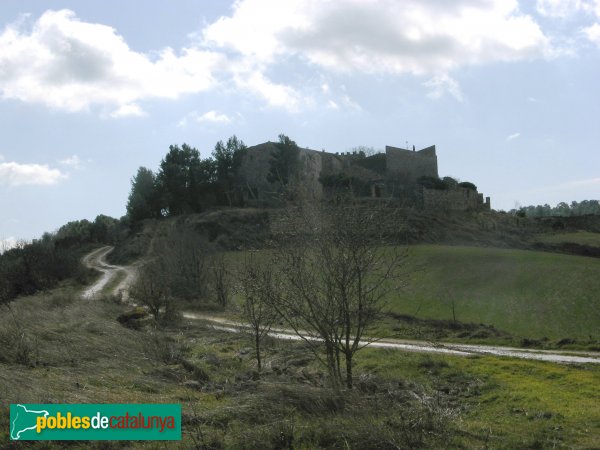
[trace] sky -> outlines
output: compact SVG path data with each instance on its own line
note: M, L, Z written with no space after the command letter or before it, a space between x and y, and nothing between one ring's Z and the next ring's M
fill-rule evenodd
M109 0L90 2L73 1L1 0L0 15L0 242L36 238L72 220L94 219L99 213L119 218L124 214L133 175L141 165L156 170L170 145L188 143L208 158L217 142L235 134L249 146L275 139L283 132L303 147L341 153L362 145L384 150L385 145L422 148L436 144L440 174L475 183L496 209L510 210L518 205L551 204L600 198L600 0L238 0L234 2L186 0Z

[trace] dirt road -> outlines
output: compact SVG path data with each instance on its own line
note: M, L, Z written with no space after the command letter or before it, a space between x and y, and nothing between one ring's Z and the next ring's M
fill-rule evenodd
M438 353L465 356L484 355L486 354L559 363L587 363L600 364L600 353L594 352L566 351L551 351L492 346L449 343L391 339L383 339L369 343L373 347L394 349L398 350L425 353ZM106 294L116 294L120 292L125 300L127 296L127 290L135 278L136 266L119 266L107 264L105 257L114 247L107 246L96 250L86 256L83 260L84 264L103 273L102 277L95 283L84 291L82 295L83 299L90 299L104 291L107 284L120 272L125 274L123 280ZM204 321L217 330L240 333L247 328L245 324L228 319L198 312L184 312L183 317L189 320L200 320ZM275 338L285 340L319 340L319 338L307 334L301 337L287 329L273 328L270 335Z
M128 289L135 278L136 274L136 266L122 266L112 265L106 262L106 256L113 250L113 246L105 246L94 251L85 256L82 261L85 266L99 271L103 274L97 281L86 289L82 294L82 298L87 299L91 299L101 294L116 295L120 293L124 299L128 299ZM120 276L120 274L123 274L119 283L110 289L110 292L104 292L108 284L116 277Z

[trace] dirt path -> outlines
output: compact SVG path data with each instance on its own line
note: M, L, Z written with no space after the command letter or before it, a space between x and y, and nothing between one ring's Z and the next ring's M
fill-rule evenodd
M87 288L82 294L82 298L87 299L91 299L104 293L110 295L116 295L120 293L123 299L128 299L128 289L135 279L136 273L136 268L134 265L128 266L122 266L112 265L106 262L106 256L115 248L111 246L105 246L94 251L84 257L82 261L86 267L100 271L102 275L95 283ZM119 274L123 274L123 278L117 285L110 289L110 292L104 292L105 288L115 277L119 276Z
M486 354L559 363L587 363L600 364L600 353L594 352L568 351L550 351L493 346L420 341L412 340L382 339L369 343L373 347L394 349L398 350L425 353L438 353L462 356L484 355ZM113 294L122 293L123 299L127 299L127 290L135 278L136 272L136 265L126 266L120 266L108 264L105 259L114 247L107 246L96 250L84 257L83 262L86 266L98 270L103 273L102 277L95 283L84 291L82 295L83 299L90 299L101 293L109 282L120 272L125 274L123 280L108 293ZM215 329L237 333L245 331L248 325L225 318L197 312L184 312L183 317L189 320L201 320L206 322ZM269 334L275 338L285 340L319 340L319 338L307 334L302 338L289 330L280 328L273 328Z
M487 354L533 360L537 360L560 363L587 363L600 364L600 353L579 351L562 351L540 350L493 346L420 341L416 340L382 339L370 343L369 346L379 348L388 348L406 351L426 353L438 353L464 356L483 355ZM184 312L184 318L209 322L216 329L232 332L241 332L249 327L245 324L220 317L198 313ZM278 339L289 340L303 340L299 336L289 330L278 328L273 328L269 335ZM306 339L318 341L319 338L305 334Z

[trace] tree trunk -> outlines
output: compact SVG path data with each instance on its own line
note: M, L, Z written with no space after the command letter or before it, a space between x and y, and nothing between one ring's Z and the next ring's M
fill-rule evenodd
M346 382L348 390L353 388L352 369L352 359L353 355L350 353L346 353Z
M260 337L258 331L255 335L255 345L257 364L258 372L260 373L262 367L261 366L260 344Z

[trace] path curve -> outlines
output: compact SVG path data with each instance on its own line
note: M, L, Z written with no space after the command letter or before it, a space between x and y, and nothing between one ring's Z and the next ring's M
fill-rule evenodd
M129 287L135 279L137 271L135 265L125 266L121 266L109 264L106 260L106 256L115 248L111 246L106 246L95 250L90 253L83 258L82 262L86 267L94 269L102 273L102 276L93 284L83 291L82 298L87 299L92 299L102 294L109 282L120 273L125 273L123 279L106 294L111 295L116 295L121 294L123 299L127 299Z
M560 363L585 363L600 364L600 353L595 352L539 350L494 346L449 343L439 342L435 343L415 340L383 339L371 342L367 345L378 348L388 348L403 351L426 353L439 353L459 356L492 355ZM82 295L83 299L90 299L102 292L109 281L121 271L125 272L126 276L109 294L122 293L123 299L127 299L127 290L135 278L137 271L136 265L122 266L108 264L104 258L114 249L110 246L105 246L92 252L83 258L83 262L86 266L97 270L103 273L102 277L84 291ZM243 323L220 317L197 312L184 312L183 317L189 320L201 320L206 322L214 329L236 333L243 332L248 326ZM273 328L269 335L277 339L299 341L304 339L287 329ZM305 339L318 341L319 337L313 337L306 334Z
M585 363L600 364L600 352L538 350L507 347L439 342L431 342L415 340L381 339L367 343L365 340L364 345L377 348L387 348L405 351L424 353L435 353L455 355L459 356L492 355L560 363ZM224 331L235 332L241 332L250 327L240 322L233 321L216 316L207 315L200 313L183 312L184 318L209 322L213 328ZM278 328L272 328L269 336L279 339L300 341L304 339L289 330ZM307 335L303 336L309 340L317 341L321 338Z

